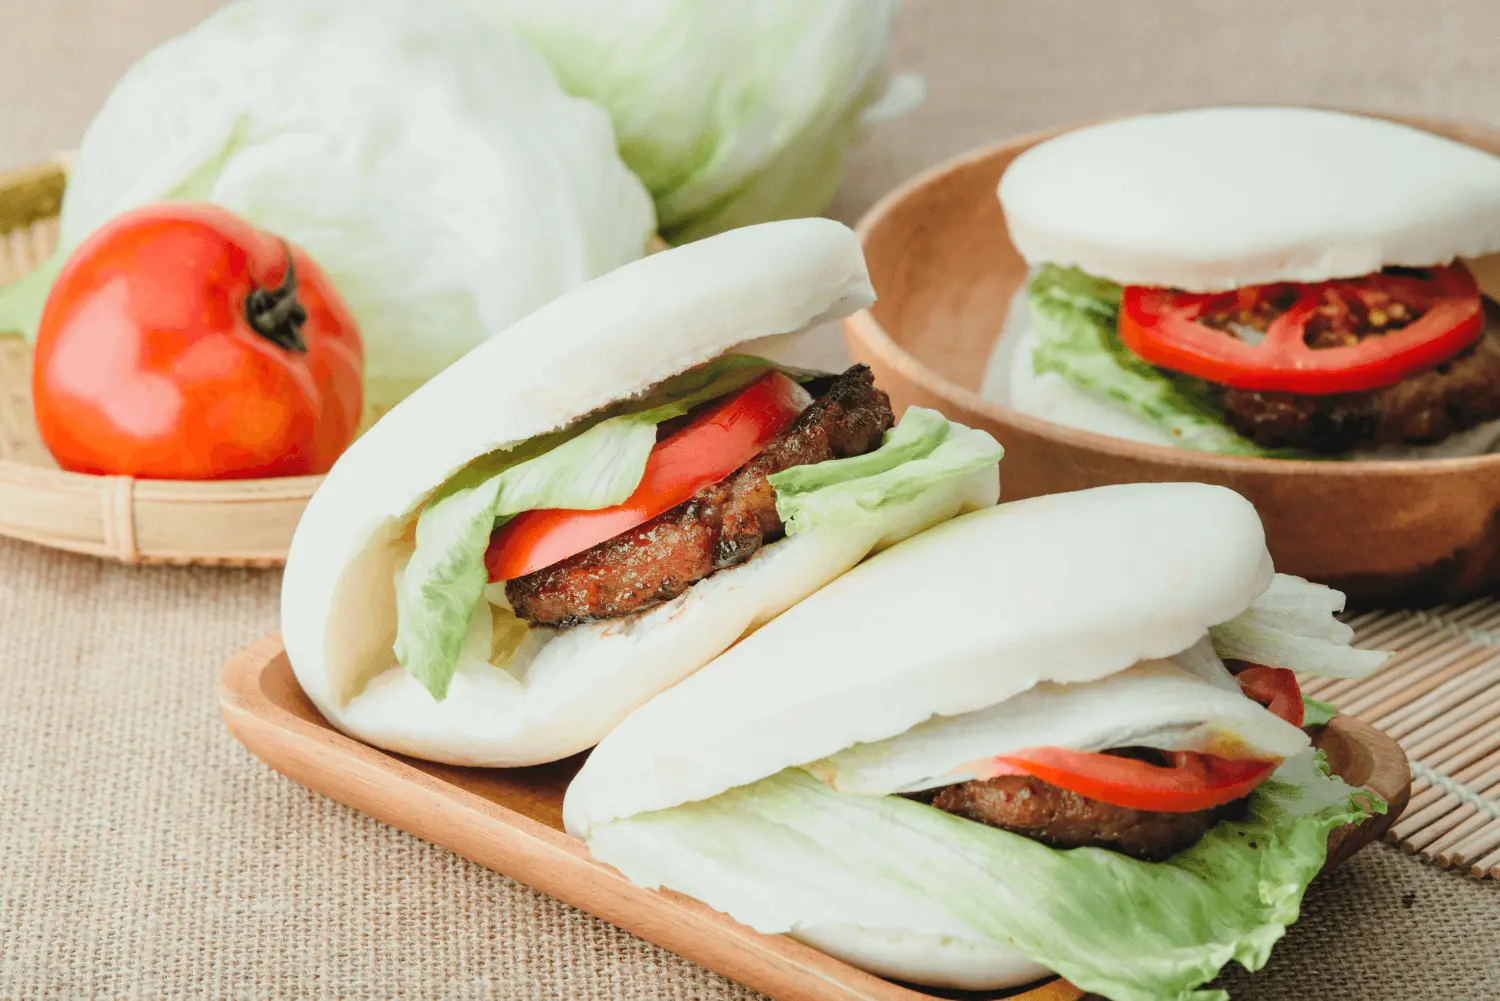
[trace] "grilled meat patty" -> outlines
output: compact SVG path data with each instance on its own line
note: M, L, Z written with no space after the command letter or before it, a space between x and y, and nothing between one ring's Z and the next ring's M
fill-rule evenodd
M1413 375L1393 385L1354 393L1319 395L1251 391L1217 386L1228 423L1237 431L1264 446L1287 446L1322 453L1337 453L1380 444L1431 443L1500 416L1500 307L1486 298L1487 327L1473 344L1442 364Z
M1234 805L1187 813L1144 811L1095 801L1030 776L1003 776L991 779L971 781L939 788L929 801L933 807L967 819L1023 835L1059 849L1089 846L1113 850L1142 860L1160 861L1192 845L1223 817L1234 810Z
M768 476L788 468L862 454L875 448L894 421L887 394L876 388L869 368L859 364L832 380L826 389L791 425L739 470L654 519L561 562L507 582L506 596L517 615L537 625L564 626L594 619L622 616L670 600L704 577L747 560L765 544L785 534Z

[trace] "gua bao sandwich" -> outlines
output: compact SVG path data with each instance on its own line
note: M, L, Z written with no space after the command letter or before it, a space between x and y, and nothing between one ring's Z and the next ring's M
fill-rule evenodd
M329 722L355 737L398 752L463 765L520 766L555 760L590 747L626 714L884 546L959 514L996 503L1000 449L992 438L915 407L896 424L887 398L863 366L835 376L788 370L732 349L749 339L793 332L873 302L859 242L847 228L828 220L800 220L746 228L634 262L555 301L461 359L385 416L343 455L312 498L291 544L283 590L283 639L298 681Z
M1305 888L1324 862L1329 831L1384 807L1331 776L1311 747L1294 670L1356 678L1376 668L1386 655L1350 648L1351 630L1334 618L1343 595L1273 571L1258 517L1248 502L1225 488L1194 484L1135 484L1031 499L971 513L900 543L844 574L629 716L592 753L565 795L566 828L637 884L684 892L760 931L790 935L867 970L907 982L975 990L1025 984L1055 970L1080 988L1121 1001L1189 997L1231 959L1257 969L1296 915Z
M1496 260L1475 260L1500 251L1500 158L1472 147L1389 121L1311 109L1237 106L1133 117L1066 133L1021 153L1000 179L999 196L1013 243L1034 271L1026 294L997 346L985 393L1025 413L1104 434L1225 454L1279 457L1434 457L1479 454L1500 448L1500 311L1477 280Z

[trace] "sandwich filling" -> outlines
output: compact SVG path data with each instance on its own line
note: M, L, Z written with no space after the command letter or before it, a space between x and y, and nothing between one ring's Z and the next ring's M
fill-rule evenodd
M553 433L480 457L441 486L419 511L396 582L396 660L439 703L462 665L482 673L496 668L523 686L554 639L620 622L619 637L661 607L687 598L694 583L746 563L782 537L823 527L846 534L850 561L993 497L1001 449L989 435L949 422L937 412L911 407L897 426L888 400L864 365L835 376L782 369L758 357L726 355Z
M1091 753L1046 746L1002 755L980 765L983 772L992 775L909 795L945 812L1029 837L1056 848L1100 847L1148 861L1160 861L1192 845L1221 819L1243 815L1246 797L1273 773L1280 759L1249 757L1234 759L1193 751L1170 751L1148 746L1129 746ZM1244 693L1292 726L1301 727L1304 717L1302 695L1295 675L1288 670L1234 662L1226 666L1240 678Z
M1500 308L1483 296L1463 263L1431 268L1388 268L1375 275L1310 284L1281 283L1210 294L1115 284L1077 270L1047 265L1033 278L1028 294L1038 342L1028 364L1035 374L1056 373L1079 391L1149 421L1179 445L1220 453L1288 457L1326 457L1382 446L1431 445L1500 417Z
M940 811L1029 837L1055 848L1100 847L1145 860L1162 860L1194 844L1223 817L1243 806L1243 799L1231 805L1180 813L1136 809L1093 799L1028 775L1010 775L958 784L938 790L928 802ZM1110 755L1139 755L1157 767L1170 767L1165 756L1146 749L1127 749Z
M505 596L518 616L534 625L561 626L626 615L666 602L707 576L746 561L764 545L785 535L770 477L786 469L865 454L878 446L895 421L887 395L875 387L871 370L861 364L834 378L812 384L818 396L756 455L722 480L707 484L676 506L603 542L537 570L505 580ZM494 533L487 559L492 581L504 579L502 567L529 517L546 517L546 512L528 512ZM695 422L674 434L689 435L704 424ZM552 532L566 532L566 523L552 526ZM775 372L765 378L791 381ZM587 512L582 518L598 517L602 512Z

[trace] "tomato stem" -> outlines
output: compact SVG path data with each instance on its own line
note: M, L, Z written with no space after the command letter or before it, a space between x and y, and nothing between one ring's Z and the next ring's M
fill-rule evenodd
M287 262L286 273L280 286L274 289L255 287L245 299L245 313L247 321L255 332L283 349L305 354L309 349L300 332L307 319L306 310L298 300L294 258L289 246L282 240Z

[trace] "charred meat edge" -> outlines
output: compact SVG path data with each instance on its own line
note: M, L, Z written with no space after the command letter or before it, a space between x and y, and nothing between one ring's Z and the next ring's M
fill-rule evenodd
M628 615L673 599L698 581L718 571L738 565L784 534L768 476L792 467L863 454L877 447L894 420L887 395L875 387L869 367L858 365L826 382L818 398L763 450L736 472L654 519L556 564L507 582L506 595L515 613L533 624L558 627Z

